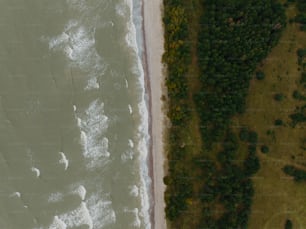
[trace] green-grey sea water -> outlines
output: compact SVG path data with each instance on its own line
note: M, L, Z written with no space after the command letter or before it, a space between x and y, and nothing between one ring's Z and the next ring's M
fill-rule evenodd
M148 135L147 116L143 78L143 72L140 60L142 43L141 36L141 0L128 1L120 0L0 0L0 186L0 229L36 229L40 228L53 229L150 228L149 216L148 183L146 160Z

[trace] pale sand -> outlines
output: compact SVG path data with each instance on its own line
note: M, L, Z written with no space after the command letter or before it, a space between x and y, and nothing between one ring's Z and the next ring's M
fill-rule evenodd
M147 71L149 83L151 122L152 151L153 175L153 198L154 202L153 211L153 227L156 229L166 229L164 193L165 191L165 186L163 182L164 172L164 165L165 159L163 149L164 149L163 142L164 115L162 108L162 99L161 101L164 81L162 59L164 40L162 22L162 0L143 0L144 20L144 32L146 53Z

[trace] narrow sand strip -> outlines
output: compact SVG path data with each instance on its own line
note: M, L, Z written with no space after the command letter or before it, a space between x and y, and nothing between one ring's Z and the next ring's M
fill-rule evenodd
M154 203L153 210L154 220L153 224L155 229L166 229L166 223L164 210L165 206L164 197L165 186L163 182L164 172L164 163L165 159L163 149L163 138L164 118L164 114L162 110L162 102L161 98L162 94L162 89L164 82L164 77L162 71L162 59L164 40L162 22L162 0L143 0L144 8L144 27L147 64L147 70L150 90L149 91L150 95L151 125L152 149L153 177L153 195Z

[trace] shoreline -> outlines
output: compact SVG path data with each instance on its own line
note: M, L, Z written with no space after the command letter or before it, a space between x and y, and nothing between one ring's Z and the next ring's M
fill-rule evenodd
M150 202L151 206L150 210L151 228L162 229L166 229L165 206L164 198L165 186L163 182L165 157L164 152L164 144L163 140L164 126L164 120L163 103L161 99L163 91L163 86L164 80L162 60L164 40L162 21L162 0L142 0L142 14L143 20L142 24L143 42L143 55L142 59L144 71L145 85L146 93L148 96L149 129L150 136L148 161L149 173L152 180L150 194L151 198Z

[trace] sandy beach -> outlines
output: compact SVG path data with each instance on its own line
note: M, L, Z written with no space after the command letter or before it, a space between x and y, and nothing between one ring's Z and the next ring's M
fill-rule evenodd
M152 164L153 194L153 217L152 228L159 229L166 229L166 223L164 210L165 206L164 197L165 186L163 182L164 172L164 163L165 159L163 149L163 138L164 118L164 114L162 110L162 101L161 99L164 80L162 64L161 59L162 59L164 40L162 22L162 0L143 0L144 26L145 49L146 53L146 64L148 85L149 89L148 92L150 96L150 101L151 139Z

